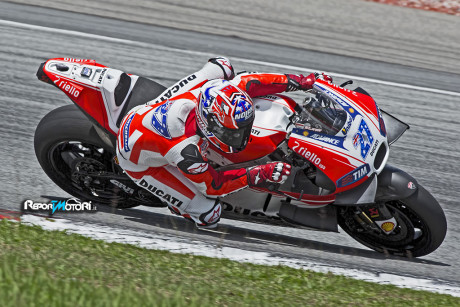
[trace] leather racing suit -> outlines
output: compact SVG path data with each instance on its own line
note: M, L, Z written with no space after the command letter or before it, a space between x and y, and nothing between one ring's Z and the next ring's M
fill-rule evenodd
M219 57L211 59L201 70L186 77L167 89L156 99L144 105L133 108L123 119L117 138L117 155L119 163L132 180L164 201L173 212L192 220L199 225L213 225L219 220L222 208L217 198L248 187L247 169L216 171L206 158L207 141L197 127L195 110L201 86L209 80L218 79L226 79L252 97L261 96L299 89L298 83L285 74L269 74L243 73L234 77L233 68L228 59Z

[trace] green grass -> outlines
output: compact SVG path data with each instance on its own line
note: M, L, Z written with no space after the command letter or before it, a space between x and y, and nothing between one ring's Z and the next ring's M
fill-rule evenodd
M46 231L38 227L4 221L0 223L0 306L7 306L380 306L460 306L460 299L450 296L375 284L327 274L322 274L280 266L262 266L197 256L174 254L169 252L143 249L128 245L93 240L82 236L55 231Z

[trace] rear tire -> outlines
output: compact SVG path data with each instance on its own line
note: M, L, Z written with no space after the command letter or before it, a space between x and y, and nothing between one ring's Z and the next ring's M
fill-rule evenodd
M440 246L444 239L447 231L447 223L445 215L441 207L434 197L424 188L420 185L418 185L417 191L408 198L394 201L387 201L385 204L390 211L395 214L398 224L396 228L392 233L388 235L363 229L353 217L355 207L341 207L339 210L338 221L341 228L356 240L374 250L402 256L413 257L419 257L429 254L434 251Z
M76 176L75 169L89 168L89 171L107 173L116 176L125 176L121 168L112 161L115 155L113 147L102 140L96 131L94 126L81 110L73 104L57 108L46 115L40 122L35 132L34 144L36 156L42 168L51 180L66 192L82 200L89 200L119 208L128 208L143 205L164 207L164 203L147 191L140 189L139 193L145 197L144 201L133 197L113 184L103 185L97 185L97 179L88 184L83 184L84 179Z

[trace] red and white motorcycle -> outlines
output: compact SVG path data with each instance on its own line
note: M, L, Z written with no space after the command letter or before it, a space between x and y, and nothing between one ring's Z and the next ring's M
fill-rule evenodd
M445 238L447 225L444 212L434 197L405 172L387 164L391 145L410 127L379 109L372 97L360 87L352 90L343 88L352 81L339 86L319 79L303 101L297 102L285 95L272 95L254 98L255 119L250 140L246 148L238 154L223 154L210 147L207 157L220 169L240 168L272 161L284 161L294 166L287 181L276 189L246 189L222 198L224 206L223 217L256 221L261 223L310 228L338 232L338 225L353 238L376 251L415 257L426 255L437 249ZM132 107L151 101L164 91L165 87L151 80L110 68L90 60L59 58L43 62L37 73L38 78L59 88L75 103L57 108L45 116L38 125L35 135L35 150L39 163L48 176L61 188L75 197L121 208L143 205L150 206L164 206L160 195L155 195L133 183L117 164L115 149L116 134L122 119Z

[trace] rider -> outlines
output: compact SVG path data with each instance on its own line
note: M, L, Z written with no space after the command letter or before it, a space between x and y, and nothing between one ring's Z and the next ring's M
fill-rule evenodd
M195 222L197 226L214 227L220 218L222 208L218 198L248 187L267 187L273 184L281 184L287 179L291 165L280 162L272 162L254 167L217 172L208 162L205 154L210 143L224 153L236 153L244 149L248 142L255 114L251 97L260 96L298 90L310 90L316 79L314 73L307 76L288 74L265 74L243 73L235 77L234 70L228 59L221 57L211 58L201 70L183 79L164 91L158 98L144 105L133 108L123 119L117 138L117 156L120 165L137 184L153 193L166 203L172 212L185 217Z

